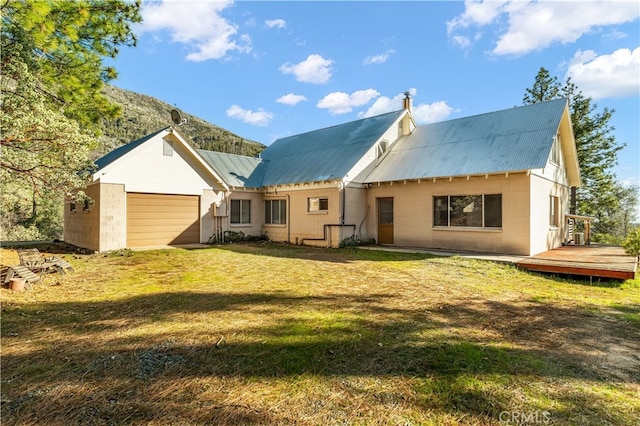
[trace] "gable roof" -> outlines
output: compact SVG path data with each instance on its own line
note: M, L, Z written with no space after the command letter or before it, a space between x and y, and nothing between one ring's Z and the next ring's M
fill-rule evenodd
M357 180L367 183L427 178L447 177L512 172L543 168L547 163L555 136L558 132L563 115L568 107L566 98L539 103L417 127L412 134L394 144L388 153L378 166L374 165L364 170Z
M262 172L256 170L261 162L258 158L212 151L204 150L197 150L203 159L215 169L230 186L234 187L257 188L261 187L262 177Z
M94 162L98 168L94 171L97 171L101 169L112 163L131 151L157 135L169 129L169 127L165 127L155 132L133 141L127 144L123 145L108 153Z
M257 173L263 173L262 186L267 186L303 182L312 182L342 179L349 171L393 124L407 111L401 110L372 117L358 120L322 129L279 139L272 144L261 154L262 161L257 169Z

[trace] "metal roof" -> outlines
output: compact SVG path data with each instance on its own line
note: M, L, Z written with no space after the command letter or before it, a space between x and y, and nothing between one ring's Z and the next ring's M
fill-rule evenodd
M256 170L260 163L260 159L246 156L203 150L197 150L203 159L212 166L214 170L221 174L223 179L231 186L237 187L256 188L261 187L262 177L261 170Z
M405 109L355 121L318 130L279 139L269 146L262 154L262 162L257 171L264 172L262 186L269 186L292 183L324 181L338 179L342 179L348 172L392 125L407 111Z
M396 142L378 166L374 164L364 170L356 180L367 183L415 179L472 175L519 171L542 168L546 165L554 139L557 133L567 102L566 98L437 123L417 127L412 134Z

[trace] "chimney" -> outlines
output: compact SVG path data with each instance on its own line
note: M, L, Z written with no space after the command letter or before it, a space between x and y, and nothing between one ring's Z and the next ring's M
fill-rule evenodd
M403 108L407 110L411 111L411 102L410 93L409 91L405 91L404 93L405 97L403 101Z

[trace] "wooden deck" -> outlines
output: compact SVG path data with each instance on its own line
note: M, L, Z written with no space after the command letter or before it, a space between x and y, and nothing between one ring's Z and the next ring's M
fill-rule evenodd
M535 255L516 262L518 267L532 271L574 275L618 279L622 280L635 278L637 263L635 257L627 255L621 247L593 245L583 246L564 246Z

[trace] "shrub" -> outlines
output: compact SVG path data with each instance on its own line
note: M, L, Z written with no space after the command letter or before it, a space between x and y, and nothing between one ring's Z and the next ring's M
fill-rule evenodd
M640 257L640 228L637 228L630 232L628 236L622 245L622 246L627 254L635 256L638 258Z

